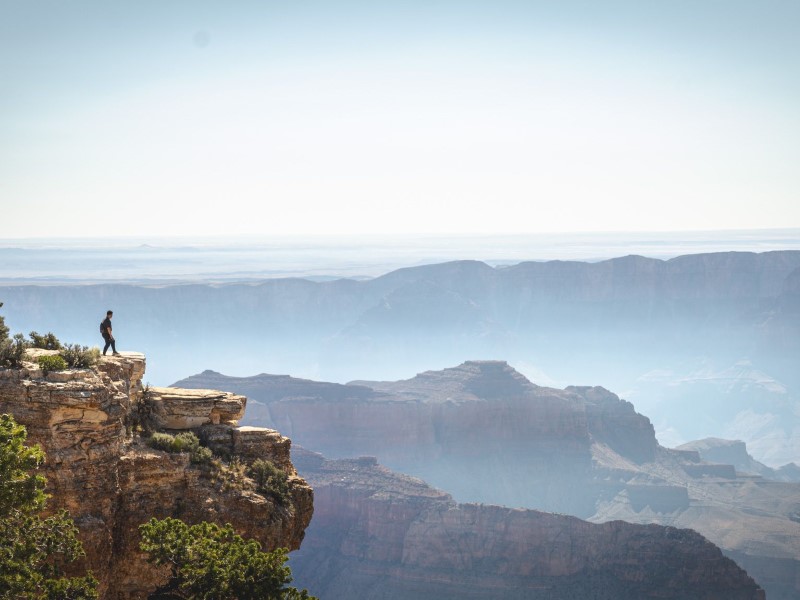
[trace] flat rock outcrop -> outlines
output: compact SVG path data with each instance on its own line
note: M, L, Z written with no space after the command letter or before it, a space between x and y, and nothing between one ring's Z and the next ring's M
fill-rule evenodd
M138 353L123 353L118 357L104 357L94 368L44 374L31 362L21 369L0 369L0 412L10 413L28 429L29 442L41 444L48 458L42 472L48 479L49 509L67 508L78 526L87 556L80 568L90 568L101 583L102 599L146 598L166 574L147 564L138 549L138 526L153 517L177 517L189 522L208 521L232 524L241 535L259 540L267 550L279 547L298 548L313 511L311 488L296 473L289 457L290 441L272 429L240 427L236 421L244 412L246 398L227 392L143 389L141 384L146 358ZM281 504L255 492L218 484L214 466L192 465L188 454L171 454L150 448L131 430L144 405L157 428L194 431L218 452L250 462L256 458L269 459L289 474L291 502Z
M745 442L738 440L729 440L717 438L707 438L697 440L678 446L677 450L693 451L697 452L699 457L706 461L732 466L735 470L744 474L755 474L771 480L792 482L800 482L800 466L794 463L790 463L777 469L773 469L754 459L748 452Z
M455 503L450 496L414 478L391 472L369 457L347 460L325 460L319 454L295 450L295 463L315 490L315 516L302 549L291 558L296 582L331 600L350 598L404 600L432 597L444 599L470 598L570 600L576 598L620 600L652 598L711 599L764 599L764 594L752 579L720 550L694 531L651 525L634 525L618 521L595 525L573 517L487 505Z
M245 397L229 393L211 390L151 387L149 391L152 408L151 417L155 426L160 429L189 430L208 424L235 424L244 416L246 401Z

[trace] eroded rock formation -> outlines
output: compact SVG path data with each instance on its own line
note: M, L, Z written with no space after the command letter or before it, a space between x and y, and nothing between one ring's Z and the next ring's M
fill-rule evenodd
M697 452L699 457L706 461L729 465L742 474L755 474L771 480L791 482L800 482L800 466L794 463L790 463L778 469L773 469L754 459L748 452L745 442L738 440L729 440L717 438L706 438L701 440L697 440L681 445L676 449Z
M296 474L289 455L290 441L273 430L238 426L237 421L244 412L246 398L225 392L153 389L145 399L141 382L145 367L144 355L124 352L122 356L103 358L95 368L44 374L31 362L25 368L0 370L0 412L9 412L28 429L29 442L39 443L48 455L44 471L48 481L49 509L67 508L78 526L87 556L81 568L90 568L101 583L101 596L106 599L144 598L166 575L146 564L138 549L138 526L153 517L176 517L192 523L203 520L232 524L241 535L259 540L267 550L279 547L298 548L313 512L311 488ZM131 430L145 400L153 424L174 430L192 429L211 441L210 446L229 455L238 455L246 462L258 457L270 460L289 474L291 503L282 504L252 491L221 486L215 480L213 467L192 465L188 454L170 454L147 447Z
M294 461L315 490L315 516L303 548L291 558L296 581L328 599L351 598L391 600L485 598L522 600L592 598L596 600L639 600L647 598L707 600L764 599L764 594L752 579L720 550L694 531L654 525L634 525L619 521L594 524L573 517L487 505L455 503L449 495L426 485L421 480L393 473L372 459L324 460L321 455L295 449Z
M651 423L628 403L601 387L571 387L561 390L534 385L503 362L472 361L451 369L426 372L407 380L391 382L361 381L346 385L326 384L278 376L261 375L249 378L230 378L208 371L179 383L188 387L214 387L248 394L253 401L246 422L278 428L299 444L334 458L373 455L390 468L422 478L453 494L458 501L481 502L567 513L596 522L620 520L695 529L733 557L767 592L772 600L795 600L800 594L800 485L737 473L733 466L704 461L697 451L668 450L657 443Z
M248 394L252 401L246 422L279 429L299 444L334 458L373 454L390 468L418 476L466 501L484 501L511 506L524 506L588 516L594 512L594 496L574 492L584 487L593 470L593 445L600 444L635 464L653 460L658 446L651 423L616 395L600 387L571 387L559 390L535 385L503 361L470 361L453 368L422 373L412 379L395 382L354 382L348 385L326 384L281 376L262 375L251 378L231 378L209 371L175 384L191 388L217 387ZM486 495L487 482L491 482L492 497Z

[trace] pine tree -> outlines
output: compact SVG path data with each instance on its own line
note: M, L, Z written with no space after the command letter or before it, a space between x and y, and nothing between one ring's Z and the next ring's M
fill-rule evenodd
M287 559L287 550L281 549L264 553L258 541L242 539L229 524L224 527L205 522L190 526L177 519L169 518L158 520L154 518L139 528L143 538L139 548L149 554L148 561L157 565L170 565L172 578L150 598L152 599L215 600L316 600L307 593L288 586L292 579L289 567L284 565Z
M63 566L84 554L73 522L64 510L48 518L39 517L39 513L45 508L46 498L44 491L46 479L35 472L44 462L44 452L37 446L29 447L25 445L27 433L24 427L16 423L11 415L3 414L0 418L0 598L22 598L40 600L85 600L97 598L97 581L89 574L83 577L63 577Z

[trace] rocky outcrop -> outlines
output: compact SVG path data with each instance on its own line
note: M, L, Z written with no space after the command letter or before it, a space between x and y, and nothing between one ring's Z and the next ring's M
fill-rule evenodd
M328 600L351 598L399 600L433 597L444 599L479 598L564 600L578 598L605 600L638 600L646 598L716 599L764 599L764 594L750 577L706 539L692 531L654 525L638 526L618 521L594 525L573 517L498 506L454 503L450 496L414 478L393 473L370 458L347 460L324 460L320 455L296 450L295 463L315 490L315 516L302 549L291 558L296 583L309 587Z
M241 535L259 540L267 550L279 547L298 548L313 512L311 489L296 473L289 457L290 441L273 430L238 426L235 420L244 413L245 398L227 392L164 390L143 390L141 382L145 367L144 355L124 352L120 357L104 357L95 368L44 374L30 362L25 368L0 370L0 412L9 412L27 428L30 442L41 444L48 457L43 471L48 480L49 510L67 508L77 524L87 556L80 568L90 568L101 583L102 599L141 599L163 579L165 573L146 564L138 549L138 526L153 517L176 517L192 523L204 520L232 524ZM151 423L174 430L192 429L202 437L213 438L213 448L226 456L239 455L244 462L259 458L271 460L289 474L291 502L283 504L251 491L219 485L214 466L191 465L188 454L170 454L149 448L131 430L136 419L141 417L144 406Z
M160 429L191 430L207 424L235 424L244 416L246 399L242 396L211 390L153 387L148 389L151 408L151 418L155 427Z

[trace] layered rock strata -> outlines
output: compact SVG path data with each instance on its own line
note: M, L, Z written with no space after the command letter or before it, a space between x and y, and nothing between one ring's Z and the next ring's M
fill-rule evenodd
M657 446L652 425L628 403L600 387L572 387L562 391L536 386L503 361L470 361L456 368L427 372L404 382L355 382L346 386L264 375L248 379L227 378L210 371L175 384L191 388L213 386L250 394L251 402L247 422L280 429L300 444L332 457L374 455L391 468L421 477L467 501L484 501L483 482L492 481L495 503L516 506L528 506L587 516L593 513L595 503L573 490L584 485L592 470L592 443L600 442L637 462L652 460ZM517 460L520 455L527 457L524 465ZM518 482L537 482L522 487Z
M89 567L100 581L102 599L142 599L164 579L165 573L147 565L138 549L138 526L153 517L176 517L192 523L203 520L232 524L241 535L259 540L267 550L282 547L298 549L312 514L312 490L296 473L289 457L290 441L273 430L238 426L237 420L244 413L246 398L229 393L211 391L143 390L141 382L145 367L144 355L124 352L120 357L104 357L95 368L44 374L31 362L25 368L0 370L0 412L9 412L28 429L29 442L41 444L48 458L42 472L48 479L49 509L67 508L77 524L87 555L81 569ZM214 467L190 464L189 454L170 454L147 447L131 430L145 405L154 425L175 430L195 430L202 438L205 428L212 428L214 449L229 456L238 455L246 462L260 457L272 461L289 474L291 502L283 505L252 491L225 488L215 482Z
M794 463L790 463L777 469L773 469L754 459L748 452L745 442L738 440L730 440L715 438L706 438L701 440L697 440L681 445L676 449L694 453L705 461L729 465L742 474L750 474L759 475L767 479L790 482L800 482L800 466Z
M426 485L421 480L393 473L370 458L347 460L324 460L321 455L295 450L295 463L315 490L315 516L302 549L291 558L296 582L311 588L328 600L350 598L400 600L434 597L447 600L469 598L568 600L576 598L603 600L639 600L647 598L707 600L764 599L764 593L746 573L716 547L694 531L651 525L633 525L619 521L595 524L568 516L488 505L456 504L449 495Z
M696 450L668 450L657 443L651 423L628 403L600 387L571 387L561 390L534 385L503 362L472 361L454 368L423 373L411 379L392 382L362 381L346 385L313 382L281 376L261 375L249 378L230 378L208 371L179 383L188 387L215 387L248 394L251 401L247 422L282 429L301 445L335 458L374 454L386 466L421 478L453 494L458 501L481 502L567 513L596 522L619 520L693 528L713 542L751 574L773 600L795 600L800 595L800 485L737 472L733 466L704 461Z

